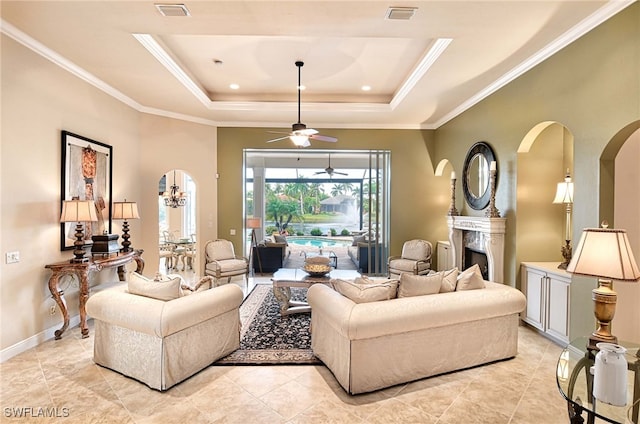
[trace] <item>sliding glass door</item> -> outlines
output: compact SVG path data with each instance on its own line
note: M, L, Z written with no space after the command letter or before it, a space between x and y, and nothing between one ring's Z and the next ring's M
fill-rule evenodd
M258 242L275 233L299 236L357 238L368 245L366 267L362 272L381 275L386 274L386 262L388 254L389 226L389 204L390 152L375 150L354 151L348 150L296 150L248 149L244 152L245 196L245 221L251 228L246 228L245 251L248 255L251 239L249 231L255 230Z

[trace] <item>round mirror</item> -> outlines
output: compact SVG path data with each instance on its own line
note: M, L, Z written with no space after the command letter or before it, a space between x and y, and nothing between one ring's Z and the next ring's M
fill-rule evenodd
M485 142L478 142L473 145L467 154L464 165L463 174L463 190L466 201L472 209L479 210L486 208L489 203L491 193L489 189L490 177L490 164L495 161L495 156L493 151L489 145ZM498 174L496 172L496 179Z

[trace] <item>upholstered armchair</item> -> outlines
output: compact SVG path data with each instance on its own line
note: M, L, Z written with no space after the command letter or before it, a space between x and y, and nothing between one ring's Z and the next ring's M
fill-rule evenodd
M232 276L247 275L249 271L249 262L247 258L235 255L233 243L227 240L220 239L218 240L208 241L205 245L205 275L209 275L214 277L217 283L219 279L226 277L229 284Z
M401 256L390 256L388 259L388 277L397 276L404 272L418 275L427 274L430 270L431 265L432 245L429 241L416 239L407 241L403 245Z

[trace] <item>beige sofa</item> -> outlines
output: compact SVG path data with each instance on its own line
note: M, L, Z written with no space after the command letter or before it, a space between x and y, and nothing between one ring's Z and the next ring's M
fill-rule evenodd
M87 312L95 321L94 362L140 381L157 390L165 390L191 376L212 363L239 348L240 336L239 308L243 298L242 290L236 285L229 284L167 301L131 294L127 290L127 283L91 295L86 305Z
M526 303L524 295L515 288L485 281L486 288L482 289L392 299L367 303L356 303L326 285L315 285L309 288L307 297L312 309L311 323L313 352L328 367L345 390L352 394L363 393L426 377L512 357L517 354L519 315Z

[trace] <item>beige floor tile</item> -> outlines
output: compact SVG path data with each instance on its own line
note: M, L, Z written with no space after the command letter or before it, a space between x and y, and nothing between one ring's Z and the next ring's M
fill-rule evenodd
M153 423L159 422L222 423L403 423L508 423L515 424L568 423L566 404L556 387L556 362L562 348L527 327L519 328L519 355L513 359L402 384L367 394L352 396L346 393L329 370L323 366L211 366L165 392L158 392L137 381L92 363L93 338L82 339L77 327L68 330L61 340L50 340L11 359L0 365L0 405L3 409L17 407L68 408L69 417L11 419L6 422L63 423ZM90 335L93 326L90 320Z
M312 390L294 381L291 381L261 396L260 400L275 411L287 421L318 402L318 394Z

